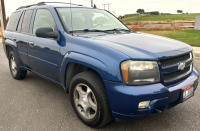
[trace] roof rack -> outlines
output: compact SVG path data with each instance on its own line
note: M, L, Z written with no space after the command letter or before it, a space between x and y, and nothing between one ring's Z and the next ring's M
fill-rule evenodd
M82 6L84 5L70 3L60 2L39 2L38 4L53 3L64 4L78 5L76 6Z
M36 6L47 5L44 3L52 3L65 4L75 5L79 6L83 6L84 5L75 4L62 2L39 2L39 3L25 6L22 6L16 9L17 10L30 7L32 6Z

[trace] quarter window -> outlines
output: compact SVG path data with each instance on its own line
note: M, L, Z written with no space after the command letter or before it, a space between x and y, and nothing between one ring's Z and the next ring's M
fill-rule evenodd
M53 17L50 11L46 9L38 9L36 13L34 24L33 29L33 34L35 34L36 30L41 27L50 27L54 30L56 25Z
M7 26L6 30L13 31L13 30L15 26L16 21L20 13L21 12L16 12L12 14L7 25Z

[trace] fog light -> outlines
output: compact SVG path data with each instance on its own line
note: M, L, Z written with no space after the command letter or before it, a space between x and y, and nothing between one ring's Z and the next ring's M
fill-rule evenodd
M144 102L140 102L138 106L139 109L146 108L149 106L150 101L142 101Z

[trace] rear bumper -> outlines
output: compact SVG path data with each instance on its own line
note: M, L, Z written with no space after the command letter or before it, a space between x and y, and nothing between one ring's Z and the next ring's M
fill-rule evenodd
M181 89L193 83L195 84L194 86L195 90L196 90L198 83L199 74L198 69L194 68L193 71L190 76L183 80L175 84L166 87L160 83L148 85L138 86L128 86L124 85L121 83L113 82L104 80L109 100L110 105L113 115L116 119L133 119L140 118L160 113L175 106L180 103ZM143 109L138 109L138 106L139 102L143 101L147 101L148 100L152 101L150 102L150 107Z

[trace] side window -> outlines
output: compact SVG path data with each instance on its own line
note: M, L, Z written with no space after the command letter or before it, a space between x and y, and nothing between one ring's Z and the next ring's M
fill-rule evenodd
M24 12L23 12L20 18L20 20L17 27L16 31L19 32L21 31L21 27L24 15Z
M29 31L29 27L32 15L33 11L34 10L26 10L26 12L24 14L23 21L21 29L21 32L28 33Z
M40 27L50 27L54 30L56 25L53 17L50 11L46 9L38 9L36 13L35 19L34 22L33 30L33 34L35 34L36 30Z
M7 26L6 30L13 31L13 30L15 26L16 21L20 13L21 12L16 12L12 14L7 25Z

